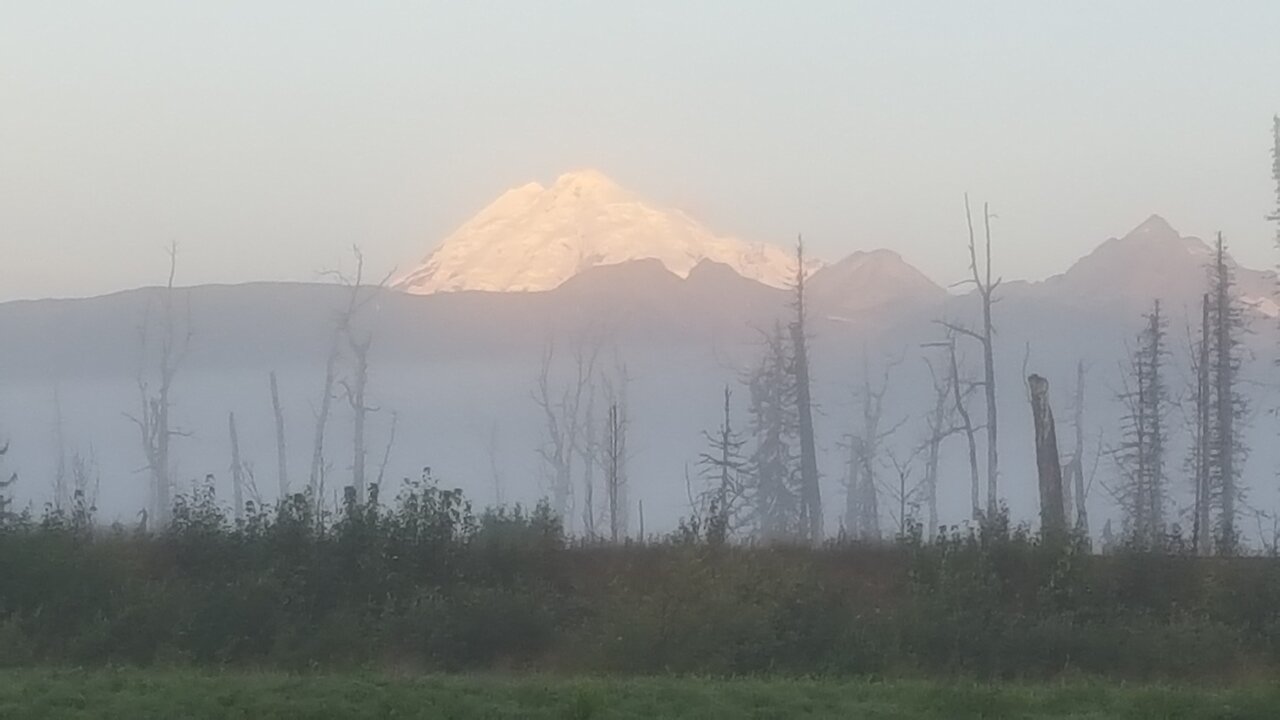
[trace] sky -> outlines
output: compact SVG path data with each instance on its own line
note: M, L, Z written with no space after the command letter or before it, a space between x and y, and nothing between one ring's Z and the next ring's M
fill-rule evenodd
M533 1L403 2L0 2L0 300L94 295L163 281L169 242L179 243L179 284L310 279L349 263L349 247L359 244L376 273L412 266L440 240L508 187L591 166L658 204L679 207L720 233L785 245L802 231L811 253L832 261L861 248L891 247L938 282L951 283L966 274L963 193L992 204L997 272L1007 278L1042 279L1157 212L1185 234L1208 236L1221 229L1244 264L1271 268L1280 258L1265 216L1276 204L1269 157L1271 117L1280 110L1280 2L965 2Z

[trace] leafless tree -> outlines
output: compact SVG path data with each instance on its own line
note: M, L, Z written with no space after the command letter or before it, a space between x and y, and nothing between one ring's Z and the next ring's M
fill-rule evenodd
M1218 553L1233 554L1238 551L1240 543L1237 506L1242 496L1239 472L1247 452L1239 426L1247 411L1247 401L1238 388L1239 375L1243 360L1241 338L1245 328L1243 312L1235 291L1233 270L1226 254L1225 242L1219 232L1215 245L1210 278L1210 310L1212 329L1212 339L1208 366L1212 380L1212 423L1210 427L1208 448L1210 499L1216 497L1219 514L1216 538Z
M798 236L796 247L796 275L793 304L794 316L790 330L792 341L800 443L801 507L802 521L806 524L808 542L816 545L823 540L823 514L813 418L807 343L807 330L805 280L806 271L803 238Z
M167 525L171 509L173 488L171 446L174 438L188 436L187 432L174 428L171 417L173 382L189 350L191 336L189 316L183 327L179 327L174 306L174 284L177 256L177 244L171 243L168 250L169 270L166 284L161 293L161 303L153 383L147 367L151 353L150 318L145 318L139 330L141 358L137 381L139 413L125 415L138 427L150 480L152 519L155 527L163 528Z
M885 453L888 458L888 469L892 470L893 475L890 482L884 483L887 495L893 502L889 509L890 516L893 521L898 538L906 538L918 510L921 493L926 491L923 482L913 484L911 480L914 472L914 464L922 448L917 446L907 457L902 457L890 447Z
M587 397L580 440L575 446L582 465L583 497L582 510L583 533L588 540L596 538L595 491L595 470L597 466L603 464L601 448L597 435L597 429L595 423L596 387L595 378L589 378L587 385Z
M1154 301L1151 312L1145 315L1145 324L1124 374L1125 380L1120 399L1126 409L1121 443L1113 452L1121 477L1112 494L1119 503L1124 517L1124 531L1128 541L1144 548L1160 548L1165 536L1165 509L1167 498L1164 457L1166 442L1165 419L1167 414L1168 394L1164 376L1166 323L1159 301Z
M93 447L91 445L87 455L77 450L71 456L72 506L73 519L81 527L89 526L96 512L101 480L100 472Z
M379 488L383 487L384 480L396 439L398 424L398 413L392 410L388 434L387 438L375 483Z
M868 364L864 357L863 380L857 394L858 405L861 409L860 425L848 437L850 456L845 481L846 489L845 532L855 538L863 540L880 540L882 535L879 501L880 483L878 476L881 449L885 440L892 436L905 422L905 418L888 428L882 427L883 399L889 387L891 370L899 362L895 360L887 364L878 383L873 385Z
M612 543L617 543L625 530L625 523L623 519L625 512L625 486L626 434L627 424L625 414L625 407L614 401L609 406L604 442L605 477L608 503L610 535Z
M992 307L997 300L995 292L1001 283L1001 279L992 277L991 234L991 221L994 217L987 203L983 203L984 247L984 258L980 268L970 202L966 193L965 202L971 277L966 283L973 284L981 303L982 321L981 330L976 331L966 326L948 322L943 323L948 329L977 341L982 350L984 375L981 385L985 394L987 415L985 424L987 444L987 514L992 517L998 510L999 499L998 488L999 467L997 400L994 360L994 328L992 316Z
M927 419L927 436L918 451L925 454L925 474L921 486L928 515L926 534L927 539L933 541L939 528L938 497L940 454L943 442L952 435L963 431L964 427L958 419L958 414L953 398L953 387L958 380L948 371L941 376L930 359L926 357L925 362L931 378L933 393L933 404ZM976 493L977 486L975 470L973 487ZM976 465L976 449L973 458Z
M64 421L59 389L55 384L54 391L54 404L55 418L54 422L55 468L53 480L53 501L54 509L60 513L68 513L72 511L72 493L67 463L68 459L65 435Z
M764 351L757 365L746 378L749 394L749 427L753 441L748 466L746 487L757 538L766 542L801 542L810 539L810 529L803 514L801 476L796 450L798 444L798 416L792 345L788 341L782 325L778 322L771 333L764 334Z
M279 502L283 502L289 497L289 485L287 469L287 451L285 429L285 419L278 389L277 376L275 371L271 371L269 375L270 392L275 423L275 430L277 453L277 473Z
M230 445L232 458L230 468L233 487L233 506L234 518L237 524L243 523L244 516L244 488L245 484L244 467L241 456L235 414L231 411L228 416Z
M573 490L575 460L580 453L589 389L595 377L599 350L598 342L578 343L573 354L573 366L568 382L562 386L557 386L554 376L555 356L555 342L549 341L544 350L534 398L544 417L546 439L538 451L551 477L553 511L567 523L572 516Z
M626 364L615 356L613 376L603 379L608 411L601 456L605 474L607 508L611 541L616 543L629 533L628 466L629 453L627 442L630 423L628 396L630 377Z
M349 275L334 270L326 273L347 288L347 301L337 317L329 356L326 363L325 389L317 419L317 424L312 467L312 485L318 486L324 459L323 450L324 434L335 384L343 389L345 397L353 413L352 470L352 485L357 503L364 503L366 498L366 426L368 414L378 409L368 404L369 352L372 342L372 334L360 330L358 320L362 311L372 303L385 288L391 274L372 284L364 281L365 262L360 247L353 246L354 272ZM347 377L338 379L337 368L344 344L349 355L351 365ZM317 503L320 495L317 487Z
M1086 501L1088 493L1085 482L1084 471L1084 454L1085 450L1084 429L1085 380L1086 372L1084 360L1079 360L1077 364L1077 375L1073 406L1074 449L1066 466L1066 476L1064 480L1064 502L1070 514L1074 504L1074 518L1068 517L1068 523L1081 538L1089 538L1089 526Z
M357 340L354 336L350 336L349 341L352 363L351 378L341 380L340 384L353 413L353 441L352 480L357 503L363 504L366 499L366 461L367 457L366 444L366 424L368 414L378 409L367 404L367 390L369 373L368 354L372 338Z
M336 379L337 365L340 355L341 328L334 328L331 335L329 349L326 359L324 380L318 408L315 413L315 425L311 464L308 482L308 493L314 509L318 510L323 504L325 465L324 446L327 425L330 414Z
M733 428L731 409L731 390L727 384L723 391L723 414L721 423L714 433L705 431L703 435L708 444L708 449L699 455L700 474L708 484L697 504L708 525L708 536L716 542L722 542L743 525L746 496L743 477L747 470L747 462L743 452L747 441Z
M924 347L941 347L947 350L947 366L954 410L959 420L959 430L963 432L966 439L971 483L971 517L976 523L982 519L982 508L980 502L980 486L976 434L978 429L974 425L967 406L968 392L981 384L962 380L957 354L954 330L948 328L945 340L940 342L928 343Z
M1202 296L1200 337L1193 342L1191 349L1192 366L1195 374L1193 439L1190 463L1193 472L1194 494L1192 537L1195 551L1202 556L1211 554L1213 549L1211 526L1211 511L1213 492L1210 471L1210 445L1212 410L1211 405L1212 387L1210 379L1211 325L1211 308L1210 297L1207 293Z
M11 521L15 516L12 510L14 500L11 488L16 484L18 477L16 471L9 475L7 479L0 479L0 523ZM9 450L10 445L7 439L0 448L0 461L3 461Z

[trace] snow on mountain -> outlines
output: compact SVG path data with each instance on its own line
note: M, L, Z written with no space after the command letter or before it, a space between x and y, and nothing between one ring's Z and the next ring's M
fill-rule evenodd
M549 290L591 267L652 258L683 279L703 260L725 264L744 277L775 287L785 286L794 276L794 259L788 250L717 235L681 211L656 207L618 185L597 170L581 170L562 175L548 188L534 182L508 191L449 236L414 269L395 280L396 287L415 294L470 290L510 292Z

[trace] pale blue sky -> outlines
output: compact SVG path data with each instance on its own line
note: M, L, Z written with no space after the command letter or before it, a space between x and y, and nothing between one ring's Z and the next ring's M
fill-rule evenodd
M818 255L834 259L859 248L892 247L937 280L948 283L964 271L962 191L994 203L999 271L1009 277L1044 277L1156 211L1188 235L1224 230L1246 264L1273 266L1272 232L1263 220L1274 198L1269 172L1269 118L1280 109L1280 2L664 2L73 2L0 0L0 298L95 294L161 280L168 240L182 244L181 282L313 279L357 241L378 269L408 265L506 187L591 165L653 200L682 207L718 231L784 244L802 230Z

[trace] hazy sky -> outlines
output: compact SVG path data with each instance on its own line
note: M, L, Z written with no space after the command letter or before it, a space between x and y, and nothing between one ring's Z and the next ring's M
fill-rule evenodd
M680 206L718 231L785 243L802 230L816 254L833 259L857 249L891 246L938 281L949 282L964 272L962 192L991 201L997 214L997 269L1007 277L1040 277L1060 271L1107 236L1122 234L1155 211L1189 235L1224 230L1246 264L1271 267L1278 258L1264 217L1274 202L1269 156L1271 115L1280 109L1280 2L770 2L324 2L0 2L0 298L90 295L162 279L167 242L180 242L182 283L314 278L355 241L379 270L410 264L508 186L591 165L656 202Z

